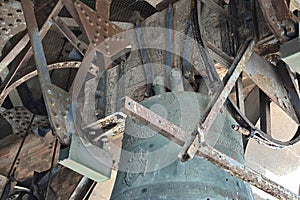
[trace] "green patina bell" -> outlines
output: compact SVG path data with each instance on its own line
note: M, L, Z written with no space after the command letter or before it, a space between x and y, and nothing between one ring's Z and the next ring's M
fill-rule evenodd
M229 174L207 161L196 156L190 161L184 163L179 160L177 155L181 149L180 145L175 144L151 129L151 124L147 125L143 125L136 120L127 118L120 162L117 177L111 199L115 200L132 199L194 199L203 199L207 200L218 199L253 199L250 186L239 179ZM140 103L175 124L188 131L193 130L206 107L209 101L208 97L199 93L185 92L171 92L152 97ZM208 144L212 145L217 149L244 164L242 140L241 134L236 133L231 129L231 125L236 123L226 110L222 110L219 114L208 134L205 138Z

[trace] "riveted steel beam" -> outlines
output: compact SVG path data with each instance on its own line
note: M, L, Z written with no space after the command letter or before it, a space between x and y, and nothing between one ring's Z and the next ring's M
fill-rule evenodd
M0 87L0 96L2 96L8 86L15 75L19 69L23 68L28 62L32 55L32 48L30 47L20 62L20 63L12 67L9 72L8 72L7 68L12 61L20 54L22 50L24 50L29 41L29 37L26 33L22 38L5 57L1 60L0 65L0 74L6 70L7 72L7 76L2 79L2 83ZM63 4L59 1L58 1L49 15L47 19L43 25L40 31L40 35L41 39L43 39L50 28L52 24L50 22L51 17L58 15L58 14L61 10L63 8ZM5 101L3 100L0 97L0 101ZM1 102L0 105L2 104Z
M34 13L32 2L29 0L22 0L22 5L27 26L27 29L31 44L35 60L42 92L45 102L49 118L50 123L55 133L63 144L70 144L70 134L74 131L73 127L72 122L68 117L70 117L68 112L70 105L71 99L70 94L66 92L60 88L52 84L49 73L47 68L47 64L43 48L41 41L37 23Z

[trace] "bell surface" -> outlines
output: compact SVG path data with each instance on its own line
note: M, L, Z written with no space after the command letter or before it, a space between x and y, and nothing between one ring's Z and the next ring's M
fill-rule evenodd
M143 124L137 120L127 117L119 168L111 199L115 200L140 199L200 199L210 200L217 199L228 199L232 200L243 199L253 199L253 197L250 185L222 170L211 163L197 156L191 160L186 162L181 162L178 157L181 147L151 129L151 124ZM169 92L146 99L141 104L161 116L185 130L191 132L196 128L200 118L209 102L209 98L202 94L190 92ZM232 130L231 126L237 123L225 109L222 109L205 138L206 142L222 152L244 164L244 153L242 141L242 135Z

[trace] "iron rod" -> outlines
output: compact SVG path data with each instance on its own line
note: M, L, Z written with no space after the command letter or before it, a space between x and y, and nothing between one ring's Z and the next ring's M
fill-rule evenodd
M242 164L210 146L200 139L200 146L195 154L205 159L227 172L239 178L244 181L248 182L254 186L277 198L282 199L300 199L300 197L296 194L275 182L271 180L250 168ZM136 102L132 100L128 97L126 97L124 111L130 116L137 119L143 123L149 123L153 125L152 128L159 131L159 133L178 144L182 146L184 145L188 138L190 138L191 134L186 132L179 127L173 124L167 120L148 109Z

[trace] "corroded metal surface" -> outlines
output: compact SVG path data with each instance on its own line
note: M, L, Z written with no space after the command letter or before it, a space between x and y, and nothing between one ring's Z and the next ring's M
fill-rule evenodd
M283 110L297 123L299 123L299 121L292 106L291 101L289 97L288 91L285 89L283 84L284 80L280 76L278 69L274 66L264 60L255 53L251 55L251 58L248 63L246 63L245 73L249 75L249 76L262 91L275 103Z
M54 16L52 19L55 24L61 32L69 41L82 55L84 55L87 49L87 45L83 42L79 40L76 36L63 21L60 17Z
M125 34L116 34L124 31L107 19L115 17L133 22L147 18L143 14L143 9L148 8L148 13L152 14L157 11L138 0L135 5L110 9L110 0L96 0L95 10L90 9L87 5L79 1L73 2L66 0L60 0L56 5L50 16L45 15L40 18L48 17L40 32L42 41L53 21L71 44L84 56L81 67L84 70L79 70L77 79L88 82L84 87L84 93L88 96L85 100L83 107L83 115L89 117L97 123L102 125L90 131L90 142L108 142L121 137L125 128L124 121L117 123L115 118L105 118L101 121L97 121L96 117L104 117L117 111L120 106L120 99L126 95L129 95L140 101L145 98L145 89L144 84L146 75L139 65L151 62L158 63L160 69L154 69L153 74L164 75L164 66L166 57L161 49L168 39L167 51L174 49L180 56L185 38L173 38L172 32L162 34L156 33L152 34L144 33L146 42L154 45L141 44L138 49L148 46L149 59L142 59L138 52L131 52L129 58L122 57L122 64L112 68L111 62L114 55L129 45ZM37 33L33 16L28 22L29 33L36 58L38 70L33 70L26 66L32 54L32 50L27 51L19 64L11 67L9 73L7 67L24 48L29 40L28 34L23 37L17 44L1 61L0 70L3 82L0 87L0 104L1 106L8 94L12 95L12 90L32 77L37 75L37 72L41 73L40 78L45 100L53 127L63 143L68 144L68 134L74 133L70 109L70 94L53 85L49 77L48 69L69 68L79 68L80 63L69 62L65 64L46 66L42 53L39 39L32 37ZM158 121L159 117L152 112L150 116L142 109L135 116L144 115L140 118L148 118L150 123L160 130L167 138L172 131L176 134L171 139L181 145L185 145L183 157L188 154L190 160L196 152L223 169L230 165L229 172L262 188L277 197L286 198L298 198L275 183L241 165L233 166L234 161L209 146L203 144L198 147L198 140L203 142L203 132L207 132L214 122L219 112L225 112L226 108L222 108L226 101L232 104L227 98L240 74L244 69L244 65L250 54L246 53L240 65L231 67L226 77L223 85L219 87L209 107L206 118L200 120L203 130L193 138L189 132L182 133L180 129L162 118ZM167 21L167 28L191 35L191 31L195 31L195 36L203 40L199 34L197 7L194 0L193 9L194 14L191 22L191 6L190 1L167 0L157 6L164 5L161 12L155 14L141 23L144 27L155 26L165 27ZM268 0L260 0L263 12L272 32L282 42L288 39L289 30L293 33L293 23L290 18L285 1L281 0L272 1ZM229 125L229 132L233 129L243 134L271 147L282 148L298 142L298 130L293 140L286 142L277 141L248 122L242 111L232 105L233 115L238 122ZM211 58L204 58L203 66L199 66L202 55L208 53L206 46L197 55L197 47L194 43L191 48L186 49L187 54L193 58L191 63L198 73L190 73L191 78L184 81L188 84L200 84L195 81L195 75L204 77L211 76L210 72L214 67ZM228 6L219 1L218 4L211 0L202 0L206 5L223 15L220 16L230 20L224 20L228 26L249 20L249 16L243 16L238 20L228 12ZM143 193L140 195L146 198L155 191L161 191L161 187L169 188L172 194L177 192L178 183L166 185L158 183L147 188L142 187L125 193L126 198L132 197L131 192ZM63 6L62 1L80 28L73 32L56 16ZM17 117L25 118L32 115L26 113L17 116L15 112L11 113L7 109L5 118L13 124L13 132L21 134L28 121L22 127L22 120L16 121ZM225 59L226 65L230 65L234 59L218 49L214 35L205 33L205 27L203 33L213 38L214 42L208 45L219 56ZM284 85L289 92L285 93L283 98L273 100L284 102L282 106L285 110L286 105L290 106L289 102L284 97L290 95L294 98L298 97L294 88L289 88L290 83ZM146 174L141 173L137 175L127 174L124 181L128 185L142 178ZM148 169L149 164L143 157L147 152L137 150L137 156L141 160L136 164ZM79 29L88 36L90 43L89 47L79 40L77 33ZM196 190L202 187L211 187L207 184L184 185L184 190ZM107 74L103 79L105 85L103 90L97 88L100 84L98 73L103 72ZM276 96L276 87L272 88L273 81L265 87L273 89L269 92ZM173 13L163 10L169 3L173 4ZM192 179L199 166L192 166L195 172L184 174ZM175 58L168 66L175 64L180 68L182 63ZM97 105L101 103L97 96L105 100L105 105L98 109ZM235 145L231 147L237 152L243 151L240 145ZM229 40L237 35L230 35L230 28L225 30ZM9 22L11 16L7 14L5 21ZM230 146L229 142L223 141L223 146ZM205 13L199 13L199 16L208 18ZM77 89L82 86L76 83L73 88ZM194 194L188 194L181 199L188 198ZM293 104L294 109L298 109L298 104ZM131 140L125 145L129 145L135 140ZM119 96L115 97L116 87ZM135 1L121 1L121 5L125 2L133 2ZM217 73L211 74L218 79ZM238 133L233 132L235 136L240 137ZM26 8L25 13L33 8ZM291 114L294 119L295 115L291 110ZM196 91L196 87L188 89ZM4 4L12 3L5 0ZM258 82L264 82L264 77ZM190 113L196 111L190 108ZM122 16L125 12L129 16ZM187 69L182 67L183 73ZM97 111L102 114L96 116ZM270 47L266 50L269 54ZM111 11L117 11L111 15ZM191 45L187 41L186 46ZM23 67L23 71L17 71ZM276 78L275 84L279 84ZM87 73L89 77L85 80ZM238 86L242 85L241 80ZM89 57L89 53L94 55ZM125 80L120 80L122 76ZM12 99L17 101L17 97ZM222 191L224 195L227 191ZM291 4L298 1L294 0ZM198 44L202 43L199 39ZM97 55L100 51L101 56ZM39 67L41 63L43 68ZM30 3L25 0L23 2Z
M18 33L26 29L26 24L24 19L23 10L21 6L21 3L17 1L5 1L1 0L0 3L0 39L1 37L0 44L0 56L2 55L2 51L4 47L10 39Z
M145 199L145 197L152 199L222 199L226 198L231 199L253 199L249 185L245 184L241 181L217 168L212 164L198 157L188 162L182 163L177 156L181 148L176 143L182 144L189 139L191 130L195 127L201 114L208 102L207 96L200 94L185 92L172 92L152 97L142 102L144 107L131 100L126 99L125 107L130 113L133 119L127 119L126 126L117 178L112 196L112 199L126 199L130 193L137 199ZM241 135L233 133L229 125L235 120L225 111L218 115L213 127L209 132L206 138L208 143L216 143L215 147L226 154L231 156L243 163L243 152ZM178 140L175 143L161 136L158 132L168 137L168 131L173 133L171 140ZM147 120L135 120L142 116ZM151 111L145 107L152 108ZM167 186L172 184L172 188Z
M205 113L203 118L201 119L200 124L201 128L205 130L209 129L214 121L217 114L221 109L223 106L236 82L240 76L240 75L245 68L248 61L252 53L253 48L255 43L251 42L247 48L242 54L243 55L240 60L239 60L237 65L233 64L226 75L228 76L228 81L226 81L224 86L220 84L220 86L214 95L213 99L210 103Z
M285 0L258 0L260 6L261 6L263 14L268 24L270 29L275 36L280 42L284 42L287 39L285 31L282 25L284 22L290 19L290 15L289 10L287 4Z
M0 87L0 95L4 95L3 94L10 83L17 71L22 68L27 64L29 60L32 55L32 50L30 46L30 48L23 57L19 64L14 66L8 70L8 67L13 61L22 51L25 47L29 41L29 38L27 33L26 35L21 38L18 42L8 53L1 61L0 68L0 74L2 79L2 83ZM63 6L63 5L59 0L49 15L46 21L41 28L40 35L41 33L41 38L43 39L50 28L51 26L50 20L51 18L59 13ZM20 107L20 98L15 98L19 96L16 90L11 90L10 93L12 101L15 105L19 105ZM1 101L0 105L2 105L4 99L0 100Z
M271 180L233 159L223 153L208 145L202 142L196 154L201 157L209 161L222 169L262 190L280 199L300 199L300 197L282 186ZM147 122L152 124L155 128L160 128L164 127L163 122L167 123L165 119L154 113L143 106L127 98L126 101L125 108L132 117L136 117L143 122ZM185 140L181 140L190 136L185 131L178 127L175 129L169 129L168 132L161 132L164 136L180 145L183 145ZM161 123L157 123L160 121ZM173 127L176 125L172 125ZM170 126L170 124L167 125Z
M29 130L31 131L39 127L47 126L49 122L48 121L46 116L41 116L35 115L33 120L31 124L31 120L30 120L33 116L33 114L25 108L23 107L15 107L15 108L7 110L1 113L0 114L2 116L8 121L11 126L14 134L18 135L18 136L22 137L24 136L29 125L30 125Z
M0 94L0 105L2 105L5 99L9 93L18 87L18 86L32 78L38 75L38 71L35 69L35 65L34 68L27 68L20 71L18 73L14 80L11 82L13 82L4 92ZM50 71L56 69L74 68L77 69L80 67L81 62L74 61L68 61L70 62L65 62L57 63L50 65L47 66L48 70Z
M27 0L23 0L22 5L24 10L24 14L27 25L27 29L28 33L31 43L36 64L43 95L46 105L47 110L49 114L49 120L54 132L59 138L61 143L66 144L70 144L70 133L74 132L71 119L69 121L69 109L71 101L71 95L60 88L51 83L50 75L48 71L47 66L46 60L37 25L36 19L34 13L33 6L31 2Z
M76 9L78 13L85 30L86 33L90 42L93 46L96 46L105 40L105 39L110 37L123 31L121 28L109 21L108 20L107 16L100 15L83 3L79 2L78 0L75 4Z

